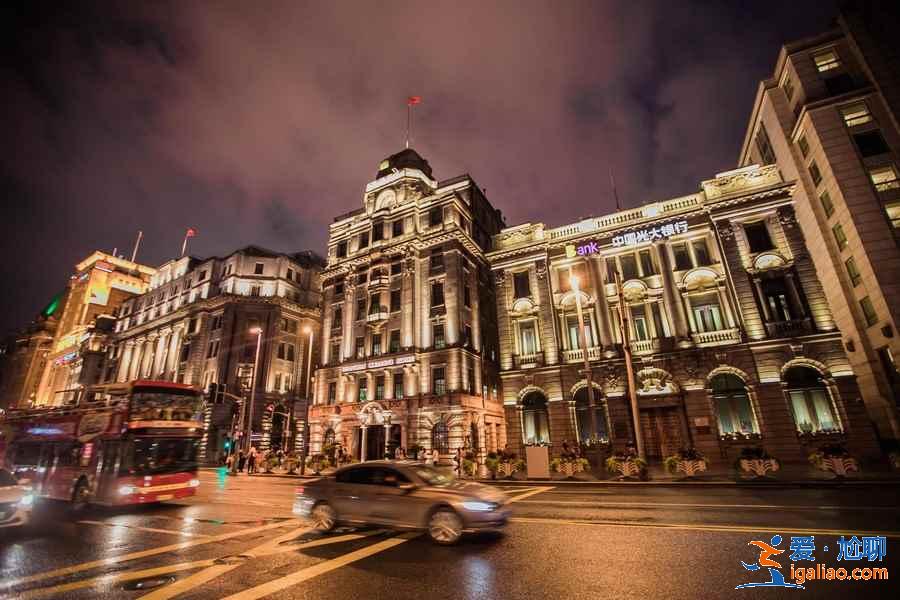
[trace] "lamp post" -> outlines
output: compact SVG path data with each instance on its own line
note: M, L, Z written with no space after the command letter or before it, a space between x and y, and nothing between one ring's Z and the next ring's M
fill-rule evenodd
M249 451L252 436L253 424L253 413L254 409L255 393L258 377L259 360L261 345L261 337L263 331L261 327L253 327L248 332L257 336L257 340L253 371L252 373L249 406L248 412L249 416L246 428L246 437L244 445L245 451Z
M597 437L597 429L595 405L592 383L592 372L588 355L588 350L587 339L580 296L580 282L578 276L572 275L570 278L570 283L575 296L577 316L579 324L579 338L583 353L585 375L586 379L591 442ZM576 424L576 435L577 433L577 422Z
M636 392L636 387L630 342L629 311L625 303L625 299L618 270L614 271L614 279L618 301L618 309L620 333L622 339L624 359L626 370L627 384L629 395L636 448L638 455L641 459L646 459L644 443L640 420L639 407Z
M309 433L310 429L308 424L309 406L311 399L311 395L309 390L310 384L312 365L312 356L314 332L312 326L306 325L302 331L308 335L308 353L306 375L304 391L306 397L304 403L303 436L303 447L301 455L301 475L305 475L305 468L306 458L308 454L309 440Z

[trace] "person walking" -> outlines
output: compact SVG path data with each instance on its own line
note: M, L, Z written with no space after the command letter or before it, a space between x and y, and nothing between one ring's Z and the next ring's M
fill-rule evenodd
M245 453L242 449L239 453L238 466L238 471L240 472L244 472L244 470L246 462L246 455Z
M430 463L432 467L437 467L440 457L439 452L437 448L432 448L430 458Z
M257 450L255 446L251 446L248 455L248 474L252 474L256 473Z

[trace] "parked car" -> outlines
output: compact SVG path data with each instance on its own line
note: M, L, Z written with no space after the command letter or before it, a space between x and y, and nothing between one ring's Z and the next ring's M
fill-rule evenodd
M510 512L507 496L496 488L472 482L462 482L432 467L413 462L373 461L341 468L332 475L305 484L297 488L293 513L312 520L315 529L328 532L339 523L363 523L402 529L425 530L433 541L440 544L454 544L465 531L501 528L506 525Z
M5 469L0 469L0 529L9 527L24 526L30 522L32 506L34 501L34 496L27 480L19 480L9 471Z

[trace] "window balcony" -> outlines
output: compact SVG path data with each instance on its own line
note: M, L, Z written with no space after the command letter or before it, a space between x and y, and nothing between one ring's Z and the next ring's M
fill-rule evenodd
M518 369L541 367L544 363L544 356L543 352L535 352L537 353L525 354L521 354L513 355L513 359L514 367Z
M699 346L714 346L741 343L742 339L740 330L736 328L713 331L696 333L692 333L692 338L695 344Z
M657 353L660 351L660 343L659 339L651 339L649 340L636 340L631 342L631 349L633 354L640 355L645 355Z
M373 276L369 281L368 289L387 287L390 282L390 278L386 275L382 274Z
M576 349L572 350L563 350L563 360L567 363L582 362L584 359L584 354L582 349ZM597 360L603 360L603 355L602 348L598 347L588 348L588 359L592 361Z
M765 324L769 337L776 338L792 337L810 334L815 331L809 318L803 318L781 321L769 322Z
M381 306L373 307L373 308L366 317L366 323L373 323L385 321L389 318L390 314L387 307Z

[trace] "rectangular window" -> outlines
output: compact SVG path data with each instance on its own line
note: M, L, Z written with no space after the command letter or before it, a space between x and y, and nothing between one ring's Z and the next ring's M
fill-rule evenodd
M672 245L675 264L675 269L678 271L691 269L693 266L686 244L682 243Z
M706 332L722 330L724 328L719 304L715 295L696 297L691 300L693 315L698 332Z
M438 307L444 305L444 289L443 282L433 282L431 288L431 307Z
M328 404L333 405L336 401L336 396L337 382L329 382L328 387L328 391L327 400Z
M446 342L444 332L444 326L441 324L435 324L433 327L433 344L435 349L441 349L446 347Z
M363 358L365 354L365 338L361 336L356 338L356 358Z
M788 392L793 410L796 425L799 431L807 433L830 431L838 431L839 427L825 389L813 388L802 390L792 390Z
M403 235L404 231L404 219L398 219L392 222L392 237L399 237Z
M648 325L646 312L644 306L633 306L631 309L633 334L636 341L644 341L650 339L649 327Z
M373 334L372 337L372 353L371 351L372 356L380 356L382 352L381 345L381 334Z
M395 353L400 351L400 329L395 329L390 332L389 343L389 352Z
M884 154L890 151L880 131L876 130L872 130L855 134L853 136L854 141L862 157L867 158Z
M833 216L834 211L834 206L829 194L828 191L824 191L820 196L820 201L824 211L827 217Z
M699 239L692 242L696 264L698 266L707 266L711 264L711 261L707 244L706 239Z
M471 290L469 284L465 283L463 286L464 306L470 309L471 305Z
M390 312L397 312L401 310L401 290L396 289L390 291Z
M756 221L758 222L744 224L744 231L748 241L749 247L751 253L758 253L774 249L774 245L770 237L768 229L764 221Z
M473 340L472 337L472 329L469 324L465 324L463 331L463 341L464 345L468 347L472 347Z
M833 225L832 231L839 250L844 250L848 244L848 240L840 223Z
M764 301L768 307L771 321L776 322L783 322L792 320L793 314L788 298L788 293L784 278L777 278L763 280L762 285L762 289L764 297Z
M276 355L278 359L284 360L286 357L286 344L282 342L278 346Z
M397 275L401 274L402 268L402 263L398 260L399 261L392 262L390 268L390 275Z
M821 185L822 180L822 176L820 171L815 161L810 163L808 168L811 178L815 186Z
M216 341L211 341L208 346L207 358L212 358L217 357L220 343L217 339Z
M255 263L254 274L258 275L262 275L264 272L264 263Z
M438 395L442 395L446 393L446 379L444 367L437 367L432 369L433 394Z
M405 397L404 388L404 376L403 372L395 372L393 376L393 394L395 399L399 399Z
M367 388L368 382L366 376L361 376L358 380L358 401L361 403L367 401Z
M337 298L343 295L345 290L343 281L335 282L334 289L334 297Z
M338 328L342 326L342 305L337 305L339 306L334 306L333 310L332 319L332 328Z
M443 220L443 211L442 207L435 207L430 209L429 214L429 226L434 227L442 224Z
M641 250L639 253L640 264L643 276L646 277L656 274L655 266L653 262L652 256L649 250Z
M651 303L652 314L654 321L657 337L661 338L669 335L665 325L660 307L660 302Z
M763 164L771 164L775 163L775 156L768 136L764 126L760 125L760 127L756 137L756 144Z
M799 138L797 143L803 157L807 157L809 150L809 145L806 136L802 134Z
M531 355L537 353L537 339L535 323L534 321L520 322L519 328L521 339L521 354L526 355Z
M892 189L896 189L900 188L900 181L896 169L891 165L874 168L869 171L870 178L878 192L885 192Z
M276 373L274 379L274 391L281 391L282 383L282 374L280 373Z
M340 361L340 345L341 347L340 341L336 341L331 344L330 361L332 364L336 363Z
M852 256L845 260L845 266L852 285L855 287L860 283L861 279L861 275L855 262L854 256L853 258Z
M859 302L865 318L868 327L874 325L878 322L878 317L873 305L869 296L864 296Z
M380 221L373 223L372 236L372 241L381 241L384 237L384 223Z
M367 282L368 280L368 273L367 271L363 271L358 273L357 272L356 279L357 284L363 284Z
M625 281L638 278L637 262L634 254L627 254L619 257L622 270L622 276Z
M385 382L385 376L377 376L375 379L375 400L384 400Z
M339 258L343 258L347 256L347 246L348 246L346 241L342 241L337 244L336 256Z
M609 257L605 259L607 283L611 283L615 282L616 278L617 267L615 258Z
M530 288L529 273L525 270L524 272L513 273L514 292L514 296L516 299L521 298L526 298L530 297Z
M360 233L359 237L359 241L358 248L361 249L369 247L369 239L370 235L368 231Z
M817 69L821 73L840 67L840 61L836 52L834 49L825 50L819 51L813 54L812 57Z
M250 296L256 297L260 296L261 292L261 287L257 285L254 285L250 287Z
M431 251L429 262L429 267L432 272L439 271L443 269L444 265L444 254L442 249L438 248Z
M286 348L286 360L291 362L295 361L295 344L288 344Z
M288 268L286 274L287 272L287 279L292 280L294 279L294 273L293 269L289 268Z
M366 315L365 310L366 312L366 302L363 298L357 301L356 320L364 320Z
M847 127L853 127L867 123L873 120L867 106L864 102L854 103L840 108L841 115Z
M892 226L896 229L900 229L900 202L892 202L894 203L885 204L885 210L891 222Z
M381 295L376 293L371 295L369 301L369 313L370 315L382 313L381 299Z
M577 349L581 349L581 340L579 330L579 321L577 315L567 315L565 319L566 327L566 334L569 345L569 349L573 350ZM590 314L583 314L584 322L584 335L588 347L594 346L593 332L591 326Z
M785 72L784 76L782 80L781 86L789 102L792 100L794 92L794 85L789 73Z

